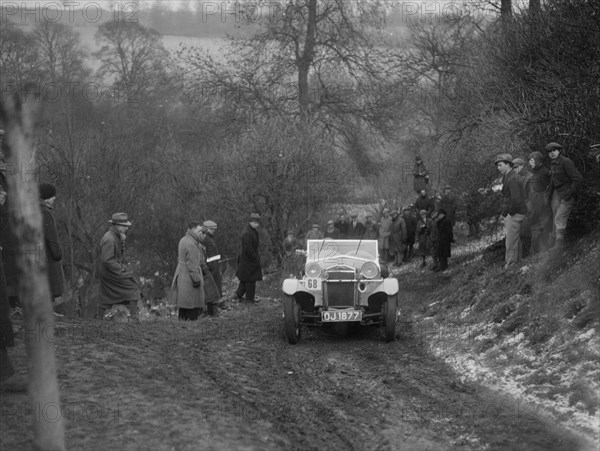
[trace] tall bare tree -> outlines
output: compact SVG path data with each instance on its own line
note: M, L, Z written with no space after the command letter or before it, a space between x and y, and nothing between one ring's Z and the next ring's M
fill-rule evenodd
M41 450L65 450L63 418L61 410L56 372L54 341L54 320L45 258L40 258L44 241L38 189L35 179L22 179L17 175L8 178L11 196L10 207L10 220L22 252L17 261L20 270L18 296L24 306L25 330L31 332L26 334L25 340L28 357L29 379L29 393L34 412L40 412L33 423L34 447ZM33 126L34 116L33 100L23 105L18 96L14 96L0 105L0 117L7 126L7 139L3 148L8 162L16 167L28 167L33 162L34 136ZM32 248L35 252L25 252Z

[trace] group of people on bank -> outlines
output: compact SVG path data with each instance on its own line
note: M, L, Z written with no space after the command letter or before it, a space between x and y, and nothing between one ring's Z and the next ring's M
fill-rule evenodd
M559 249L564 242L568 219L572 210L575 198L583 178L572 160L562 155L563 147L558 143L552 142L546 145L545 149L550 162L549 167L544 164L543 153L535 151L528 155L529 170L525 170L525 161L520 158L513 158L511 154L506 153L498 154L494 161L502 177L502 187L503 203L502 214L506 239L505 267L510 266L520 261L523 255L523 236L530 236L530 251L534 253L548 248L553 240L555 248Z

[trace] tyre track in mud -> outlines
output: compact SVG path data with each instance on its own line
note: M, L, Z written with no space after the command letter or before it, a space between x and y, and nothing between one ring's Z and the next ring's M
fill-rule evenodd
M243 430L250 450L253 443L264 443L264 436L270 436L269 443L276 448L291 449L402 450L491 449L579 449L580 445L574 437L537 417L532 409L515 400L505 399L480 386L463 384L449 367L428 353L408 325L401 332L401 340L385 344L379 328L362 328L346 337L337 336L326 329L314 330L303 328L303 338L298 345L288 345L283 334L280 303L270 302L259 306L243 306L227 318L220 318L232 330L246 329L245 333L229 338L226 333L199 347L197 358L202 362L202 377L209 379L225 403L241 413L227 426Z

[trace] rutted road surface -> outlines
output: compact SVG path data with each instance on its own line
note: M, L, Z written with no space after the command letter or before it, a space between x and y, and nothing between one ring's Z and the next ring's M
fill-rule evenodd
M385 344L378 328L363 328L343 338L330 331L303 329L304 336L298 345L289 345L283 335L280 302L265 299L258 305L241 305L219 317L189 324L165 320L139 323L60 322L57 326L57 347L62 403L75 409L63 408L69 449L117 449L196 450L200 449L397 450L478 450L482 449L563 450L580 449L580 445L571 434L535 416L534 409L515 400L500 398L483 387L463 384L447 366L428 354L408 325L399 327L400 340ZM30 432L26 429L34 414L14 409L27 401L23 393L3 392L2 449L24 449L30 445ZM22 344L12 353L21 369L25 364ZM96 406L92 416L89 405Z

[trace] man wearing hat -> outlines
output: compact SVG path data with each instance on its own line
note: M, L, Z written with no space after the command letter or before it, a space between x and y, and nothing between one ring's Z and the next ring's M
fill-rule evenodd
M365 229L363 224L358 219L358 213L354 212L350 214L351 220L348 226L347 239L362 239Z
M249 302L255 302L255 297L256 281L262 281L262 271L259 252L259 235L257 230L260 225L260 215L257 213L252 213L249 218L249 222L245 227L242 233L241 240L241 251L238 260L238 268L236 274L240 282L236 292L236 297L241 300L245 294L245 300Z
M562 145L551 141L546 147L546 151L551 160L550 172L549 199L550 197L553 219L553 231L557 246L563 245L569 215L574 203L574 198L583 179L582 175L577 169L573 161L561 155L562 149Z
M451 191L452 187L448 184L445 184L443 194L441 198L440 208L446 211L446 216L454 228L456 211L458 206L458 202L455 196Z
M217 229L217 223L211 220L207 220L202 224L205 230L204 239L204 244L206 248L207 262L208 269L212 275L218 290L219 296L220 298L222 295L222 277L219 263L220 257L218 246L214 236Z
M100 269L99 273L100 279L99 314L102 319L106 310L110 310L114 304L121 304L127 307L132 317L137 318L137 303L141 296L141 292L133 274L128 271L124 257L125 240L128 228L132 225L126 213L120 212L112 215L112 219L108 221L111 225L109 229L104 235L100 243Z
M374 240L378 239L378 235L377 224L373 220L372 214L368 213L365 216L365 225L364 223L365 230L363 236L363 240Z
M319 224L315 223L312 226L311 230L307 232L306 236L306 240L319 240L324 238L324 234L320 231L320 227Z
M392 219L390 216L390 210L387 208L383 208L382 213L379 224L378 237L378 247L380 260L384 263L388 262L390 257L389 254L390 238L392 226Z
M336 239L340 239L341 234L339 230L335 225L333 220L329 220L327 223L327 227L324 234L324 238Z
M520 232L522 223L527 212L525 190L524 185L521 179L513 168L513 159L511 155L507 153L496 155L495 164L499 171L503 175L502 188L503 202L502 213L506 238L505 267L508 267L518 262L521 258L522 254Z
M526 202L529 200L532 187L532 174L526 167L525 160L519 157L513 159L513 167L518 176L520 177L524 185ZM530 254L531 240L531 227L529 217L527 214L521 226L521 228L522 256L524 258Z
M61 297L64 292L65 284L62 262L63 254L57 231L55 219L53 213L54 204L56 199L56 190L55 186L49 183L41 183L39 186L39 191L41 202L41 208L44 237L44 248L45 258L47 262L47 270L50 289L53 300L54 299Z
M422 190L427 191L429 180L429 175L421 156L417 155L414 167L412 174L414 178L413 184L413 188L417 194Z

